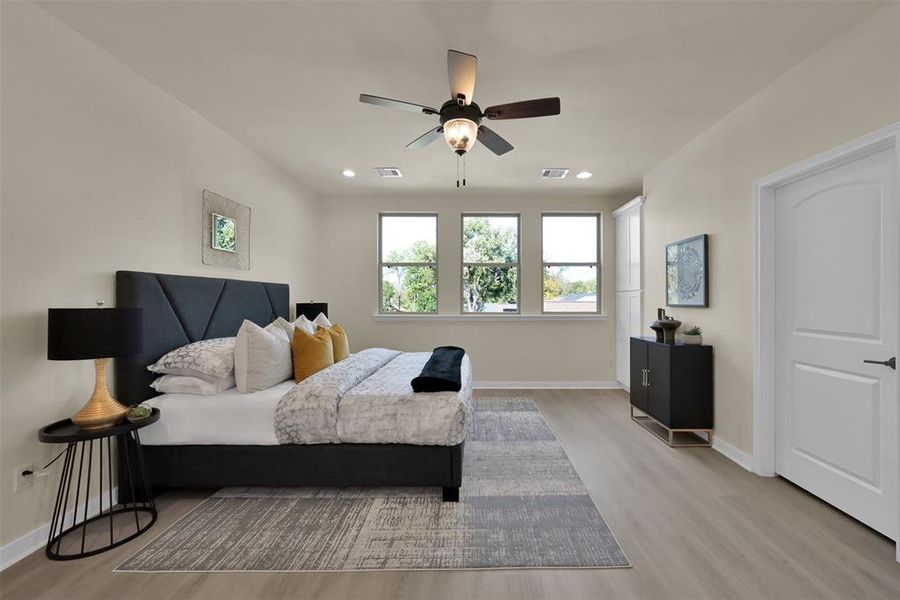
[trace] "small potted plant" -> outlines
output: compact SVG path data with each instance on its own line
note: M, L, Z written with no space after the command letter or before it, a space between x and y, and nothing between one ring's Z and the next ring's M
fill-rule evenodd
M143 403L130 407L126 415L127 420L132 423L137 423L151 416L152 412L152 408L146 403Z
M685 344L698 345L702 345L702 330L700 326L691 324L693 325L686 325L682 333L682 342Z

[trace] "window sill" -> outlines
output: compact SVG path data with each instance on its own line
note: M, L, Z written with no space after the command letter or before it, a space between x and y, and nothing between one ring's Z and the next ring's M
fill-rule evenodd
M402 314L378 313L373 315L373 321L414 321L437 322L455 322L462 321L481 322L486 321L495 322L518 321L545 322L572 321L607 321L607 315L594 313L526 314L509 314L493 313L471 314Z

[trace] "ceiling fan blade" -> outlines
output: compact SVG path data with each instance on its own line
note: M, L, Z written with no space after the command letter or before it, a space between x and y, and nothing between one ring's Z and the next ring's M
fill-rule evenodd
M406 145L406 149L416 149L424 147L428 145L443 135L443 126L438 126L422 135L413 141Z
M440 113L436 109L423 105L376 96L365 94L360 94L359 99L360 102L388 108L397 109L420 113L436 115Z
M448 50L447 56L448 74L451 98L458 101L462 95L465 106L471 104L473 98L476 79L477 63L477 58L473 55L453 50Z
M499 156L504 154L514 149L514 148L508 141L492 130L487 127L482 125L478 129L477 141L479 141L495 154Z
M516 102L493 106L489 107L484 110L484 114L487 118L495 120L528 118L557 115L560 114L560 99L557 97L553 97Z

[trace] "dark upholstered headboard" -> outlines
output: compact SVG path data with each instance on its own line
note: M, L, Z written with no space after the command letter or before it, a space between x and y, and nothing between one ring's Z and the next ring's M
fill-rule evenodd
M284 284L127 271L117 271L116 276L116 307L143 307L143 341L142 352L139 356L115 360L116 398L128 406L158 395L149 385L156 376L145 369L167 352L192 342L205 339L234 336L245 318L263 327L279 316L289 319L289 286Z

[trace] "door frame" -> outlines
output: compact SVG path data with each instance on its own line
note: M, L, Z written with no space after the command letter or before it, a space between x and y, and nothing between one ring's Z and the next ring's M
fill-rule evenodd
M753 469L756 474L764 476L775 476L775 427L776 421L775 350L775 273L776 267L775 244L775 197L776 189L794 181L816 174L874 153L893 148L895 161L895 195L900 196L900 121L879 130L758 179L754 181L754 246L755 268L754 276L755 320L753 379ZM897 225L900 229L900 197L898 197ZM900 542L897 543L897 558L900 562ZM898 264L900 264L900 244L898 244ZM898 323L898 340L900 340L900 323ZM900 385L898 385L898 402L900 402ZM900 500L898 500L898 515L900 515ZM900 432L900 418L896 426Z

